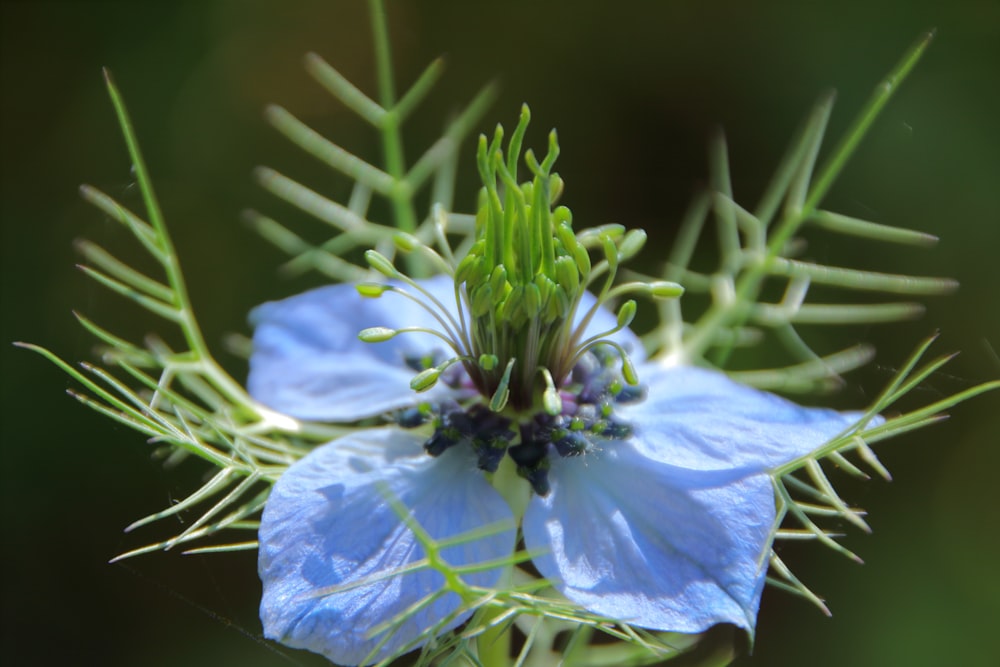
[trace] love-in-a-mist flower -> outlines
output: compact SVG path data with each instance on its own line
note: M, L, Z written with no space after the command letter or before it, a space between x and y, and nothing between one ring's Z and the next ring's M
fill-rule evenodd
M280 476L265 507L260 528L261 613L266 636L323 654L336 663L355 665L414 647L468 619L468 613L446 576L460 576L467 586L496 586L515 548L518 530L537 570L566 598L597 614L653 629L695 633L722 622L753 631L777 512L770 471L812 451L854 424L859 415L807 408L733 382L719 372L646 359L639 339L627 329L637 308L630 299L613 314L602 305L627 293L674 299L682 290L670 283L613 285L619 262L637 253L646 235L611 225L574 234L568 208L552 208L563 184L552 168L558 151L553 133L545 160L524 157L534 179L519 185L516 175L527 110L503 155L500 129L491 143L481 137L477 162L484 182L474 244L447 275L417 281L408 279L381 255L369 253L370 264L391 279L384 284L334 285L259 307L251 316L256 328L248 389L263 404L297 418L365 425L304 457ZM450 568L430 567L419 532L442 547L434 555Z

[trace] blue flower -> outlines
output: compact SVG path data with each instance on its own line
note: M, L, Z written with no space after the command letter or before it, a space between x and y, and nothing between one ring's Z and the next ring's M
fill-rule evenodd
M376 424L319 447L290 467L277 481L264 510L259 535L259 569L264 588L261 611L266 636L352 666L423 644L428 628L442 633L469 619L459 595L446 591L444 576L433 568L414 568L426 555L411 527L418 526L437 541L453 539L440 555L453 567L474 566L509 557L515 549L514 515L486 477L508 453L535 490L519 526L535 566L564 596L592 612L656 630L696 633L722 622L753 631L765 577L776 514L770 471L814 450L856 423L860 415L804 407L734 382L718 372L645 360L637 337L623 328L608 337L633 357L644 391L625 386L607 358L592 351L581 357L559 390L563 408L517 424L487 409L461 364L450 366L426 393L414 393L409 386L417 369L438 363L442 340L427 332L408 333L377 344L360 342L357 331L371 327L440 329L440 323L416 302L391 292L379 299L362 299L352 285L335 285L260 306L251 316L256 326L249 384L250 393L265 406L301 419L346 422L373 418ZM586 293L575 318L584 338L614 329L620 318L600 308L586 323L579 317L595 300ZM439 303L455 305L455 283L443 277L419 283ZM496 586L502 569L469 567L463 579L473 586ZM392 633L372 633L402 615L406 620Z

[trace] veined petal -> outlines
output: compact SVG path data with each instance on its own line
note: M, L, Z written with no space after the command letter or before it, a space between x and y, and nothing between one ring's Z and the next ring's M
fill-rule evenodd
M646 401L620 407L619 416L633 427L636 446L647 456L679 467L700 470L740 469L746 474L768 471L813 451L856 423L863 413L804 407L775 395L734 382L721 372L689 367L668 367L650 362L637 369L648 390ZM870 424L882 423L881 417L875 417Z
M423 451L420 437L392 428L356 433L319 448L289 468L276 483L265 507L259 533L259 572L264 585L261 612L265 635L287 645L320 653L338 664L359 665L374 651L373 660L384 658L421 637L424 632L461 608L460 596L445 590L444 576L429 566L393 574L426 558L422 545L388 500L393 497L409 510L412 520L437 541L480 530L486 533L442 550L443 558L453 567L478 564L511 555L514 545L513 520L507 504L476 469L476 460L468 448L453 448L434 459ZM501 574L499 568L461 575L469 585L494 586ZM373 629L406 613L410 614L390 635L367 636ZM462 612L439 631L454 628L469 616ZM421 601L428 602L417 611L411 609Z
M534 496L524 517L523 530L527 549L542 552L532 560L540 571L566 597L593 612L651 629L696 633L718 623L731 623L752 631L765 578L769 532L775 519L774 492L766 474L739 478L721 471L690 471L647 458L629 442L613 442L600 451L553 460L550 475L552 490L546 497Z
M379 326L388 328L419 327L441 330L441 325L425 310L411 300L397 293L389 292L378 298L361 298L353 285L338 284L309 291L281 301L265 303L252 311L250 318L255 327L248 383L249 392L254 398L270 408L301 419L332 421L354 421L435 398L448 393L447 387L436 387L418 396L408 385L416 372L405 364L406 357L419 357L437 350L453 355L442 340L425 333L405 333L385 342L365 344L356 337L362 329ZM440 276L420 283L451 311L455 310L454 287L449 277Z

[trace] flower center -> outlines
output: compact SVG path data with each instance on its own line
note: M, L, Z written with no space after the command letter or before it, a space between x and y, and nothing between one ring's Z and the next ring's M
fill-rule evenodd
M616 326L595 334L587 329L602 305L623 295L638 293L659 298L675 298L684 291L678 284L666 282L628 282L613 287L620 264L639 252L647 237L642 230L626 231L621 225L606 225L574 234L570 209L564 206L553 208L563 189L563 180L552 171L560 150L554 130L549 135L547 155L540 163L529 149L523 159L534 178L520 184L517 172L530 115L526 105L505 150L503 128L498 126L491 141L481 135L476 158L483 183L476 220L475 240L463 258L455 264L443 233L447 217L439 210L439 239L444 257L412 236L397 235L397 248L406 251L420 250L445 267L454 278L457 317L421 285L398 270L388 258L373 250L365 254L370 265L384 275L408 285L418 293L397 285L358 284L361 296L378 297L387 291L398 292L417 302L437 320L442 329L373 327L358 334L363 341L380 342L407 331L420 331L440 337L455 355L417 372L410 384L415 391L426 391L438 382L447 369L460 363L487 410L517 421L542 412L554 418L564 415L563 387L588 353L603 347L602 367L617 357L625 383L635 385L638 378L624 348L607 337L629 326L636 313L636 301L628 299L618 308ZM581 305L588 288L597 295L590 307Z
M535 492L544 496L550 491L548 476L550 457L557 455L562 457L582 455L609 442L630 437L632 427L614 416L614 405L629 403L644 398L644 388L624 383L617 367L617 356L602 348L595 348L579 360L560 393L561 408L558 414L543 411L517 421L492 411L478 402L464 407L451 399L435 404L426 403L396 413L395 420L403 428L414 428L430 423L434 431L423 445L430 456L437 456L453 446L468 446L476 453L480 470L491 473L496 471L505 454L509 455L516 465L518 474L529 482Z
M628 282L614 286L619 265L640 250L647 236L640 229L627 232L621 225L608 225L573 233L571 212L564 205L553 208L563 189L563 180L552 171L559 152L555 131L549 133L548 152L540 163L529 149L523 157L533 179L520 184L517 174L521 145L531 115L523 106L520 121L503 151L503 130L499 125L491 142L481 135L476 159L483 182L473 244L457 262L446 240L447 215L437 209L439 253L410 235L396 235L396 248L406 252L421 251L452 276L456 309L448 308L421 283L400 272L388 258L373 250L365 254L370 266L395 282L387 284L364 283L357 286L360 295L375 298L390 290L416 302L435 319L439 327L370 328L358 333L363 342L382 342L406 332L426 332L439 338L453 351L453 357L432 354L405 361L416 372L409 385L419 393L441 383L453 389L449 399L400 411L393 416L401 428L434 427L423 447L433 457L455 446L469 446L477 456L479 468L493 474L508 453L520 473L540 496L549 492L548 472L551 456L575 456L631 435L631 427L614 416L614 405L641 399L644 394L626 350L608 337L629 326L636 312L636 301L628 299L617 310L616 324L594 334L591 324L603 305L624 295L638 293L657 298L675 298L684 292L680 286L669 282ZM584 306L588 290L597 297Z

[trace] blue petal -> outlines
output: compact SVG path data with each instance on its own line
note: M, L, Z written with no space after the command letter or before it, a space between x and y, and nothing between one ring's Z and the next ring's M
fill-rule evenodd
M460 608L461 599L450 591L411 615L387 640L385 633L369 638L370 630L389 622L429 595L444 590L444 577L434 569L424 568L393 576L387 575L426 556L420 543L386 499L394 497L410 510L412 518L436 541L492 526L498 530L442 550L443 558L454 567L510 556L514 546L513 516L505 502L477 470L475 458L466 448L452 448L436 459L423 453L420 439L402 430L382 429L354 434L319 448L289 468L276 483L265 506L259 533L259 572L264 585L261 612L265 635L288 645L320 653L338 664L359 665L374 651L371 661L384 658L415 641L412 649L424 642L424 632ZM464 575L466 583L479 586L495 586L501 571L493 569ZM462 612L439 631L454 628L470 615Z
M352 421L416 404L419 400L432 400L449 392L444 386L417 396L408 384L416 372L405 364L405 357L419 357L437 350L453 355L444 342L428 334L407 332L383 343L363 343L356 336L364 328L379 326L391 328L422 327L441 330L441 325L425 310L400 294L388 292L379 298L362 298L353 285L342 284L316 289L281 301L262 304L251 313L251 321L255 325L248 388L254 398L272 409L302 419L333 421ZM453 313L455 309L453 282L442 276L421 283Z
M780 397L732 381L724 373L690 367L667 367L657 364L646 364L637 370L649 390L645 402L620 407L619 416L633 426L637 446L645 455L679 467L703 470L741 469L746 474L771 470L813 451L856 423L863 413L803 407ZM881 418L875 417L870 424L881 423Z
M524 518L523 529L526 548L543 554L532 559L540 572L568 598L593 612L651 629L696 633L723 622L753 630L766 570L769 532L775 517L773 489L766 474L740 478L724 472L686 470L648 459L629 442L616 442L597 452L554 460L550 474L552 489L548 497L533 497Z

